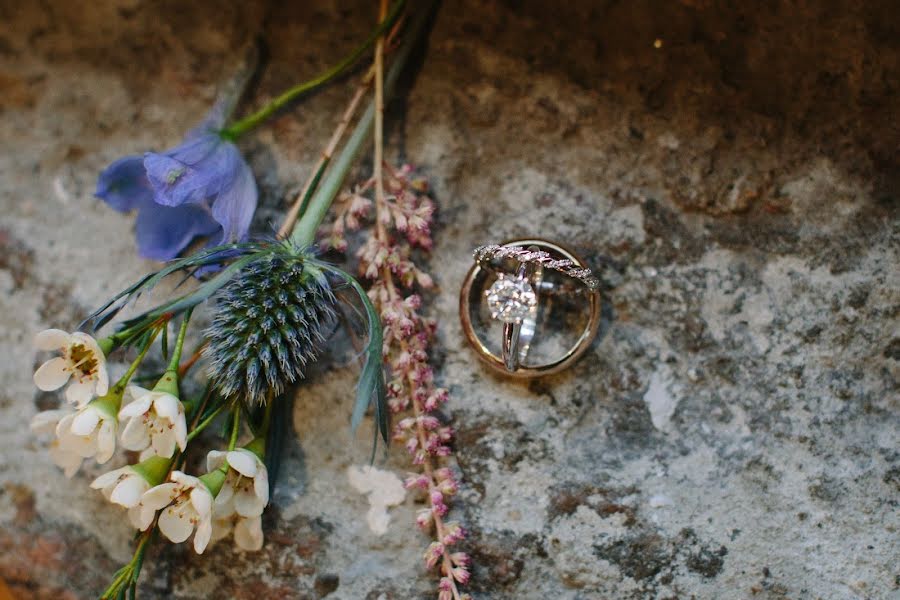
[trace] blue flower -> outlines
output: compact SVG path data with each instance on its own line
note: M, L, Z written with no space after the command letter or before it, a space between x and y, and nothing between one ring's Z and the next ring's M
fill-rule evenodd
M221 137L217 131L223 123L222 111L214 109L210 117L199 127L189 133L181 144L163 153L148 152L143 156L129 156L116 161L100 174L95 194L113 208L123 212L137 210L135 230L139 256L155 260L168 260L178 256L197 236L210 236L210 245L239 241L246 237L257 202L258 193L252 173L234 143Z

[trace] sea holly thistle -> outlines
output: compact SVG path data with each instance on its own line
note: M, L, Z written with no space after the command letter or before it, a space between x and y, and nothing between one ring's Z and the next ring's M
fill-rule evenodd
M75 334L51 329L37 336L39 350L60 352L35 373L35 384L48 391L68 385L66 396L77 408L43 412L34 418L34 430L55 434L50 453L71 478L87 457L103 465L115 456L117 436L123 449L141 452L136 462L111 469L91 483L109 502L127 509L129 520L138 532L133 559L116 573L100 598L134 597L148 544L161 536L177 544L192 538L194 552L203 553L211 541L233 532L238 548L257 551L264 543L260 516L267 505L282 434L276 408L319 354L346 294L335 293L342 288L358 296L368 340L349 424L355 430L371 406L375 421L375 439L390 440L388 412L412 407L416 415L404 440L422 466L438 545L428 550L442 570L439 597L461 599L456 586L468 580L468 557L448 549L465 536L460 526L443 520L457 485L450 470L435 461L449 452L450 429L430 414L447 394L434 386L426 350L433 324L417 316L418 295L401 296L397 286L430 286L430 278L413 264L409 246L429 247L432 205L423 195L384 197L380 175L376 178L378 223L404 233L410 245L392 245L381 231L370 264L378 264L369 277L377 282L368 291L350 274L321 258L314 244L318 230L364 144L375 129L377 165L381 164L382 114L384 104L418 37L424 32L432 7L420 5L399 29L406 3L400 0L390 8L382 1L378 25L364 43L324 74L292 88L252 115L229 123L239 93L218 102L206 120L169 151L122 158L101 173L96 194L117 211L137 210L135 229L140 255L170 262L116 294L85 319ZM275 239L246 240L257 197L254 179L235 142L292 101L345 73L372 45L376 48L374 65L364 77L304 189L293 205ZM209 453L205 475L187 473L187 459L198 436L224 418L229 432L219 448ZM186 281L199 279L161 303L137 315L119 319L123 309L151 293L167 277ZM194 309L207 304L212 319L195 351L184 353ZM184 379L197 374L196 364L205 364L206 390L198 397L185 397ZM135 356L124 375L110 385L107 365L112 353ZM342 146L343 135L373 81L376 95ZM148 354L159 351L166 365L162 374L139 373ZM400 191L416 189L402 169L388 179ZM208 237L206 249L176 259L196 237ZM88 333L107 328L114 330L99 340ZM385 385L384 357L395 379ZM387 45L393 47L389 69L383 69ZM178 334L170 349L169 330L177 324Z

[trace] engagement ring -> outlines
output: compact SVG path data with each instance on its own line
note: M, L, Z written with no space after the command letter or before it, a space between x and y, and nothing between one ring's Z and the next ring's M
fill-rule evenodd
M569 366L586 351L598 331L600 311L599 281L581 258L569 250L555 243L537 238L514 240L501 245L492 244L478 247L474 252L475 263L467 275L462 287L460 301L460 317L465 335L481 359L493 368L511 376L529 378L555 373ZM580 313L582 326L574 342L550 358L528 361L538 327L547 317L547 304L560 304L563 299L574 305L574 313ZM477 334L473 322L473 308L480 310L486 307L491 319L502 324L502 337L498 353Z

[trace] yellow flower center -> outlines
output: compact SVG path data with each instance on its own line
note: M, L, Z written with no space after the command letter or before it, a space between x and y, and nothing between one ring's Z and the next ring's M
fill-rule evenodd
M96 374L98 366L98 361L93 351L82 343L74 344L69 347L69 359L73 364L75 369L79 370L83 377L92 376Z

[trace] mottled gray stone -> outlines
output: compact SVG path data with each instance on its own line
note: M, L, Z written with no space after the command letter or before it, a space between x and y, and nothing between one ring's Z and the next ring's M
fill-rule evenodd
M433 185L440 212L432 270L440 287L426 305L438 321L437 376L453 395L446 411L458 433L457 456L463 484L454 515L468 526L475 565L471 589L481 598L897 598L900 516L898 269L898 18L892 2L749 3L739 8L704 0L674 2L446 2L435 23L425 59L390 112L390 158L418 163ZM21 598L90 598L131 552L128 526L87 484L102 469L91 465L69 483L26 428L31 415L57 401L32 387L32 333L49 326L73 327L89 309L154 266L134 257L130 219L91 199L96 173L117 156L172 144L201 117L247 41L259 31L269 41L269 62L248 102L257 106L283 87L328 65L366 34L375 9L367 3L108 2L0 3L0 210L0 330L5 358L0 365L0 574ZM266 546L259 555L236 553L222 543L198 558L185 547L156 546L141 582L144 598L433 598L435 581L420 565L427 539L415 530L413 500L395 509L388 536L375 537L365 525L366 500L347 483L346 467L367 460L367 430L351 441L347 426L354 370L326 363L298 395L281 483L265 522ZM531 383L506 381L478 366L456 321L457 294L475 245L523 235L539 235L571 244L595 265L605 288L602 333L587 356L570 372ZM242 143L263 192L255 227L265 233L308 173L342 108L349 82L315 95ZM404 473L408 458L394 447L382 466Z

